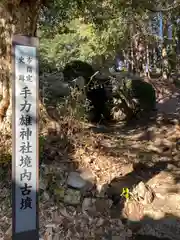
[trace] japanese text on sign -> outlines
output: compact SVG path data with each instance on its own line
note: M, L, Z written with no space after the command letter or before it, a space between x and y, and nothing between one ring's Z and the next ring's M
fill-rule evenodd
M36 229L36 210L37 172L37 103L37 94L36 87L37 89L36 74L37 71L36 66L36 48L34 47L17 45L15 47L15 130L17 139L15 145L15 159L16 163L15 172L15 179L16 185L15 189L16 215L15 214L16 222L16 232L21 232Z

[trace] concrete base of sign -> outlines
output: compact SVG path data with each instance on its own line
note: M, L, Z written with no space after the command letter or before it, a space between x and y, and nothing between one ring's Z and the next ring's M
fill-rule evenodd
M37 230L32 230L34 231L30 231L19 233L17 233L12 236L12 240L26 240L24 239L29 240L39 240L39 234Z

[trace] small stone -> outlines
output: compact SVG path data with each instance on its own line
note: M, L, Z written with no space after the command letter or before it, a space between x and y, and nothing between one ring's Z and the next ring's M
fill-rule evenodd
M129 202L126 202L122 212L122 216L125 218L129 219L131 221L141 221L144 215L142 214L144 214L143 210L144 210L143 206L140 203L133 201Z
M109 200L103 199L97 199L95 203L96 209L97 212L106 213L108 210L109 212L110 207L110 203Z
M47 223L46 228L51 229L55 228L56 226L56 224L48 224Z
M96 209L94 204L96 200L91 198L84 198L82 205L82 211L85 212L83 211L94 210L95 212Z
M49 194L45 191L44 190L43 195L44 200L48 201L50 198Z
M108 184L105 184L101 185L97 184L96 186L97 192L97 196L100 197L104 197L106 194L108 188Z
M45 190L47 186L41 177L39 183L39 187L41 190Z
M55 188L54 191L55 195L59 197L60 198L64 198L65 193L65 189L62 187L58 188Z
M51 173L52 173L52 169L51 166L47 165L45 165L44 170L44 174L47 175Z
M110 209L111 208L113 204L113 201L110 199L106 200L108 201L108 205Z
M98 193L102 192L103 188L103 185L97 184L96 188L98 192Z
M128 237L132 237L132 231L129 229L128 228L126 235Z
M72 205L78 205L80 203L81 199L81 192L78 190L76 190L68 188L65 192L64 200L64 204L65 203Z
M52 233L48 231L46 231L44 235L43 239L47 240L51 240L52 238Z
M55 229L56 225L54 224L50 224L46 225L46 233L48 237L51 237L53 233L53 229Z
M105 219L101 218L97 220L99 221L96 222L96 226L99 227L103 225L104 221L104 220Z
M74 188L81 189L84 187L85 187L86 183L86 181L81 177L79 173L75 172L71 172L68 177L67 182L68 185Z
M141 203L145 205L150 204L151 204L154 199L154 194L150 187L147 185L146 185L141 181L133 190L133 194L138 197L138 199Z

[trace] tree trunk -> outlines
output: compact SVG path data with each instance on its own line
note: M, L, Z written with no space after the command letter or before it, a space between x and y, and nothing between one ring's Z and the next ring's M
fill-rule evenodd
M167 52L168 38L168 21L167 16L164 16L163 27L163 39L162 54L162 64L163 72L162 70L163 79L167 80L168 78L169 68L169 64Z
M133 72L135 68L134 58L135 60L134 54L133 41L131 41L131 47L130 51L131 57L131 71Z
M8 122L8 126L11 126L12 106L12 94L10 76L11 78L11 54L12 38L13 34L18 34L31 36L35 36L36 32L37 21L40 4L38 1L36 2L26 0L28 1L23 1L23 3L18 5L8 4L0 4L0 17L1 15L0 22L0 85L1 89L0 91L1 95L0 104L0 129L4 128L4 127Z
M166 46L164 46L162 51L163 65L163 79L166 80L168 79L168 75L169 69L168 71L169 66L167 53Z
M150 60L149 51L149 47L147 43L146 50L146 67L147 67L146 71L146 75L150 80L150 66L151 68L150 64Z

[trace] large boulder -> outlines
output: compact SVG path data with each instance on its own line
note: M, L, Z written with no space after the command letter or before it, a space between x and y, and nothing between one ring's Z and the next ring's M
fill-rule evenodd
M40 96L45 104L52 105L53 103L53 105L60 101L61 99L70 95L70 87L68 83L63 81L65 80L64 79L62 74L61 72L59 73L50 74L48 75L44 75L40 77Z
M113 106L113 110L116 116L116 121L117 119L117 113L119 114L119 118L124 117L129 118L127 119L134 117L132 116L137 116L137 114L145 112L151 112L154 108L155 110L156 102L156 97L155 90L152 85L146 82L138 76L135 76L129 73L115 73L114 79L112 81L112 90L114 98Z
M146 111L150 111L154 109L156 104L156 95L155 90L151 84L139 79L140 80L127 79L127 81L125 81L125 89L127 89L129 96L137 101L141 110Z
M65 81L71 81L80 76L83 77L88 82L91 77L95 72L91 65L86 62L83 62L79 60L75 60L66 64L66 65L63 70L63 73Z
M96 73L92 67L88 63L77 60L76 61L72 61L66 65L63 71L63 73L65 81L70 82L70 84L81 89L83 88L83 84L85 90L84 92L89 103L87 108L87 112L88 120L92 122L97 123L101 122L103 120L107 120L111 119L109 109L107 108L107 104L109 96L108 95L104 85L105 85L106 79L101 79L97 77L96 78Z

